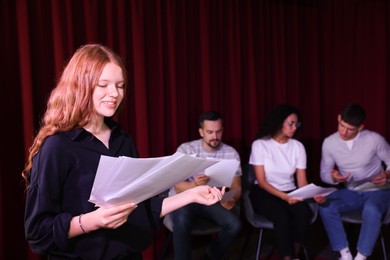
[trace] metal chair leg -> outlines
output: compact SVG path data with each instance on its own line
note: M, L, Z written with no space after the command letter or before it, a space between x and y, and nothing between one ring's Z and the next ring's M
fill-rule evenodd
M380 233L380 237L381 243L383 254L383 259L386 260L388 259L388 255L385 242L384 237L382 231Z
M256 260L258 260L260 255L261 244L262 240L263 229L261 228L259 232L258 246L257 247Z
M305 245L302 245L302 250L304 254L306 260L310 260L308 252Z

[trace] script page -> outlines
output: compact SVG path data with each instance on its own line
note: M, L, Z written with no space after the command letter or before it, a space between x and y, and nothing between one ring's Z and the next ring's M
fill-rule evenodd
M233 179L236 173L239 166L239 162L237 160L231 159L221 159L219 162L210 167L205 170L205 175L209 176L210 178L208 185L214 187L212 186L219 187L230 187Z
M194 174L202 171L219 161L203 159L180 153L165 157L144 159L125 157L120 157L115 159L102 157L99 163L96 178L99 181L94 183L89 201L99 206L106 206L117 205L126 202L130 202L139 203L168 189L178 182L185 180ZM109 173L103 170L109 170ZM117 160L121 162L115 162Z
M294 197L302 199L307 199L312 198L316 195L319 195L326 196L333 192L337 190L337 189L332 187L328 188L321 187L312 183L310 184L305 186L289 193L288 192L289 197Z

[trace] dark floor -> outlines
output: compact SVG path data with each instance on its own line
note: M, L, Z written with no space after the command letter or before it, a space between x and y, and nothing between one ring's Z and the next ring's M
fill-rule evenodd
M229 251L229 260L252 260L256 258L256 254L259 231L258 230L254 230L246 223L244 223L243 229L239 237ZM323 229L321 221L318 219L311 227L306 246L310 259L315 260L328 260L332 259L332 252L329 247L326 235ZM276 251L273 246L273 235L271 230L265 230L263 234L263 241L261 249L260 259L265 260L265 259L274 260L279 259ZM196 260L201 259L206 249L207 245L212 237L210 236L193 236L193 259ZM350 247L353 253L356 246L356 242L360 226L356 225L349 225L345 227L347 229L350 243ZM371 260L380 260L384 259L380 242L378 241L372 256L367 259ZM386 225L383 229L386 245L388 252L390 249L390 227ZM166 257L161 259L169 260L173 260L172 244L169 244ZM243 248L248 234L252 234L248 244L243 252ZM163 253L163 247L160 252ZM169 230L165 232L168 234Z

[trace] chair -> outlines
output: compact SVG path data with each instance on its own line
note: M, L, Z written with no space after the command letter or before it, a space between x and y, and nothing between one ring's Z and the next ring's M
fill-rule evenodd
M341 219L344 223L351 224L360 225L362 224L361 213L362 212L354 211L350 211L352 212L341 213ZM388 254L384 237L382 227L379 237L381 244L383 255L383 260L388 260ZM390 205L387 212L387 213L382 221L382 226L390 224ZM333 252L332 260L333 259L337 259L338 252Z
M270 220L263 216L259 214L254 212L251 201L249 195L250 188L254 181L255 177L254 171L252 165L247 165L243 175L243 184L242 201L244 209L245 218L253 228L259 228L259 234L257 246L256 260L259 259L261 247L263 233L264 229L273 230L273 224ZM314 203L308 203L314 213L311 222L312 224L316 220L318 212L317 204L313 202ZM243 250L242 248L240 259L242 258L246 247L249 242L250 238L251 238L252 232L250 232L247 237L244 243ZM306 259L308 260L310 259L305 245L302 245L302 249Z

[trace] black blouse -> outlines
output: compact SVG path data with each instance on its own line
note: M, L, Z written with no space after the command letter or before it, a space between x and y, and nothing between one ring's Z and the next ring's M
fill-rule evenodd
M142 202L130 215L126 224L116 229L101 229L69 239L67 237L72 217L95 210L95 205L88 201L101 155L138 157L136 149L132 140L114 121L107 119L106 123L111 129L111 134L109 142L109 149L99 140L83 128L60 133L47 137L38 153L33 160L33 165L30 175L30 186L27 192L27 198L25 214L25 235L34 253L55 256L62 256L66 258L89 259L114 259L140 252L151 244L153 237L153 228L159 225L162 202L162 198L156 197Z

